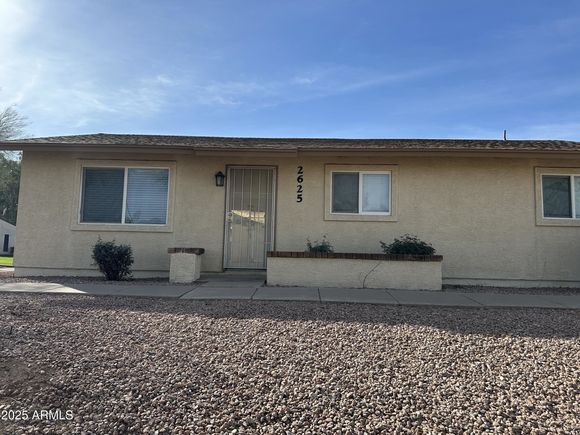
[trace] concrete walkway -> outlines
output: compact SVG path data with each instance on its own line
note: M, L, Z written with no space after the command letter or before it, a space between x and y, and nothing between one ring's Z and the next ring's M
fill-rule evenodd
M299 301L363 303L393 305L417 305L467 307L523 307L580 309L580 294L572 295L552 294L533 294L532 288L529 294L480 293L453 291L420 291L368 289L277 287L263 286L263 281L255 279L222 281L214 280L186 285L173 285L162 283L132 283L114 284L92 283L63 285L55 283L0 283L0 292L18 292L122 296L155 297L182 299L198 299L202 300L217 299Z

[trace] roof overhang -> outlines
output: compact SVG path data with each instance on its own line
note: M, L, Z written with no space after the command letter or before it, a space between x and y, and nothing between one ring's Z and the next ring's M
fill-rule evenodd
M560 150L512 150L491 149L483 150L433 149L422 149L418 148L408 149L388 149L366 148L362 147L358 148L330 147L315 149L297 146L290 149L280 149L249 147L244 148L226 149L222 147L211 148L211 146L197 147L189 145L127 145L121 144L32 142L0 141L0 150L5 150L39 152L65 152L77 154L82 153L102 153L129 154L133 153L162 154L186 154L200 156L243 156L280 157L313 156L325 156L366 157L382 156L429 157L475 157L522 158L580 159L580 151Z

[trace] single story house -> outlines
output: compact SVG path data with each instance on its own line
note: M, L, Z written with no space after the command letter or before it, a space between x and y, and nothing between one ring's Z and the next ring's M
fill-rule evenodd
M135 255L134 277L167 277L169 268L169 247L204 247L202 271L266 268L266 251L305 251L306 239L315 240L326 234L337 252L380 253L380 241L388 242L408 232L432 244L442 256L443 284L519 286L580 286L580 142L547 140L301 139L203 137L103 134L34 138L0 142L0 149L23 150L15 260L16 276L47 275L99 275L91 259L91 247L98 238L131 244Z
M12 224L1 219L0 220L0 253L3 255L10 255L13 251L15 239L16 231L16 227Z

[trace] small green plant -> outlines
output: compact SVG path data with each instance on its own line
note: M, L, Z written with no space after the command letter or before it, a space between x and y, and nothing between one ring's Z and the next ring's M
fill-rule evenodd
M312 243L307 237L307 252L330 253L334 252L334 249L332 245L328 240L326 235L323 236L321 241L316 240Z
M111 280L116 281L131 276L131 267L134 261L132 249L129 245L117 244L113 241L103 241L100 237L92 249L92 257L96 264L99 268L100 272L104 274L106 280Z
M381 246L385 254L421 255L433 255L436 251L432 245L421 240L417 236L406 234L399 238L395 238L393 242L389 244L380 241Z

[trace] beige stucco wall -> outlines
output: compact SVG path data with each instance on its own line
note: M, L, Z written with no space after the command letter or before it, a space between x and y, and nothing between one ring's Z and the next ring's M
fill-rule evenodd
M580 285L580 227L536 226L534 167L580 167L580 160L563 160L528 158L409 157L381 155L365 157L292 155L279 157L239 156L197 156L193 154L79 154L31 151L24 152L15 261L18 275L45 274L97 274L90 258L90 247L99 236L131 244L134 250L136 276L167 276L169 265L168 247L185 246L206 248L202 263L204 271L221 271L223 254L225 188L215 187L214 174L231 164L274 165L278 167L277 178L276 250L304 250L306 238L315 239L326 233L338 252L380 252L379 240L388 241L401 234L412 233L432 243L443 257L443 283L471 283L523 285ZM77 214L78 159L117 160L122 163L138 160L175 163L175 192L171 231L160 232L74 230L71 220ZM379 222L333 221L324 219L325 195L324 178L326 164L397 165L397 208L395 221ZM296 165L304 166L303 203L296 203Z
M340 288L382 288L416 290L441 290L442 284L442 273L441 262L433 261L392 261L349 259L268 257L267 262L267 285L284 286Z

